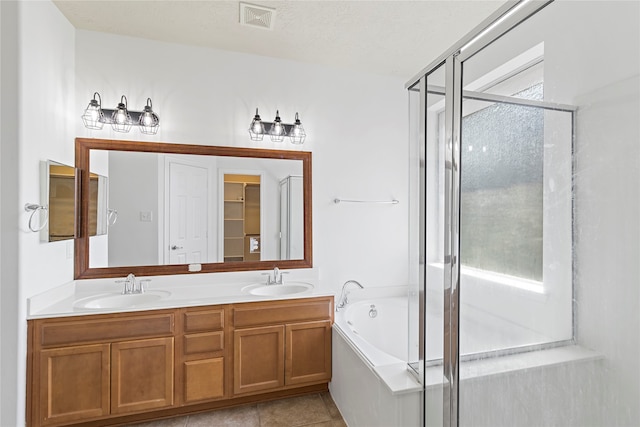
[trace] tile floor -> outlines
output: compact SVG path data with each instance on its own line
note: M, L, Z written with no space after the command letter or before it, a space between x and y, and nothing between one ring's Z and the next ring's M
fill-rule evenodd
M135 427L302 427L343 427L347 426L328 392L314 394L237 407L192 415L172 418L139 424L135 424Z

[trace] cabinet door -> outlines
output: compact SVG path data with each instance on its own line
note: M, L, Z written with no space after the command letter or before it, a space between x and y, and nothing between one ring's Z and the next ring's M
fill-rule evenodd
M40 354L40 376L39 383L40 419L35 423L44 425L55 424L64 424L74 421L109 415L109 344L98 344L42 350Z
M285 385L291 385L327 381L331 379L331 321L316 321L310 322L286 325L286 350L285 373Z
M111 399L111 414L120 414L173 406L173 390L174 345L172 337L121 342L112 344Z
M255 328L234 330L234 374L233 378L235 394L247 393L278 388L284 386L284 326L271 326Z

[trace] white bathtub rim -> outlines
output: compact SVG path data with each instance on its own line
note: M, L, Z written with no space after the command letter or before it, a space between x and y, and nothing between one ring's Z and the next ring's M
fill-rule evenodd
M354 343L351 336L336 322L332 327L336 332L354 352L361 360L367 368L373 372L385 385L393 395L417 392L421 392L423 389L422 385L408 372L408 367L406 362L391 356L387 355L376 349L372 345L357 336L353 338L359 339L359 343ZM365 346L371 347L374 351L381 354L375 360L377 364L373 363L358 346L361 343ZM334 363L339 363L339 361L334 361Z

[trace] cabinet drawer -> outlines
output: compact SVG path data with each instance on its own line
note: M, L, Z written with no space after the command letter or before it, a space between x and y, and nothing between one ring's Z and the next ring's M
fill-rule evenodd
M148 315L105 318L96 319L86 318L70 320L48 321L39 323L40 343L43 348L56 346L75 345L82 343L110 341L115 341L125 339L142 338L165 335L170 335L174 333L174 315L170 313Z
M193 332L214 331L223 329L224 325L224 309L210 309L212 310L190 311L184 313L184 332Z
M233 321L234 327L248 327L272 324L281 324L304 321L315 320L331 320L333 315L332 308L331 299L322 299L307 302L283 303L248 303L234 308L233 317Z
M219 331L217 332L211 332L195 334L189 334L184 336L184 355L190 355L200 353L220 351L224 349L224 331Z

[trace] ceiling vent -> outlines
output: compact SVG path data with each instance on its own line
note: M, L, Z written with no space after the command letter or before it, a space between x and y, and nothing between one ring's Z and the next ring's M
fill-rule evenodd
M240 24L257 28L272 30L274 26L276 11L275 9L269 8L262 6L254 5L240 2Z

